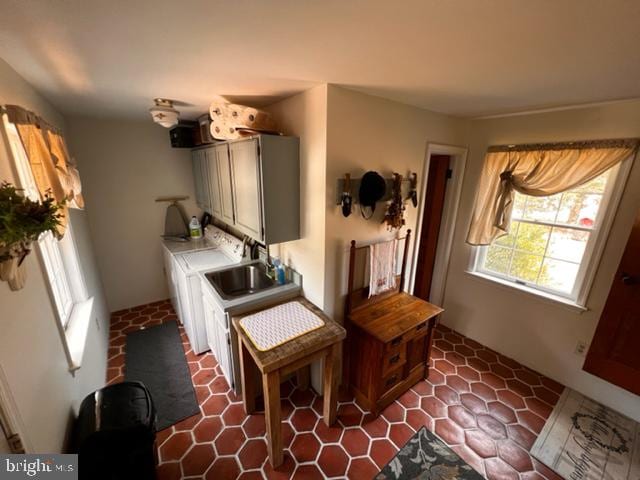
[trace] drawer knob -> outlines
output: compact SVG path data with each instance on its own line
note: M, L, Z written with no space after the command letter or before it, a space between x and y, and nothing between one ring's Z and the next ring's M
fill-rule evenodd
M427 326L426 322L421 324L416 327L416 330L420 330Z
M389 387L395 383L397 379L397 374L391 377L385 382L385 386Z
M398 362L400 358L400 355L398 354L396 354L389 359L389 364L394 364Z
M402 340L402 338L401 336L392 340L391 343L392 346L396 346L400 344Z

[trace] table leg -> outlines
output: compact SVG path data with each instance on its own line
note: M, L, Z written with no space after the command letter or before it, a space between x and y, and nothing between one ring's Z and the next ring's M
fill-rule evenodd
M309 388L310 378L310 365L305 365L305 366L297 370L296 374L296 378L297 388L304 391Z
M241 372L242 392L244 410L247 415L252 414L256 409L256 374L257 368L253 359L250 353L244 344L240 336L238 336L238 342Z
M281 465L283 461L283 449L281 425L280 385L280 375L278 370L271 372L262 374L265 408L265 417L267 433L267 445L270 463L275 468Z
M340 347L340 343L335 343L328 349L328 353L325 358L324 367L324 396L323 415L324 421L327 426L331 426L335 422L337 413L338 381L338 374Z

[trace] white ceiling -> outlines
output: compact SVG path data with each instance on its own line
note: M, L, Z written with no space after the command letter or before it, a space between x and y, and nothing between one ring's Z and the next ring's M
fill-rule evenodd
M452 115L473 116L640 97L640 0L224 0L1 0L0 56L64 112L105 115L146 115L154 96L173 98L193 106L178 108L187 113L201 113L217 95L239 102L261 106L325 81Z

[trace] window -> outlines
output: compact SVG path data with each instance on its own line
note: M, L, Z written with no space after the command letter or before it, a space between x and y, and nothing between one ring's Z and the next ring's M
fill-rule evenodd
M628 169L628 161L622 165L614 167L588 183L574 189L548 197L535 197L516 193L509 234L499 238L489 246L477 247L473 269L479 273L540 294L559 298L584 307L589 287L603 246Z
M64 337L68 343L70 337L78 338L78 331L70 332L72 319L81 311L87 312L87 305L80 305L88 300L88 294L81 271L71 223L70 221L62 241L58 241L51 232L43 233L38 241L40 256L49 281L50 292L61 328L68 334ZM30 167L28 159L15 125L9 122L5 114L3 120L19 181L20 187L30 199L39 199L38 189ZM72 369L79 368L79 359L72 361L73 350L78 350L75 346L65 345Z

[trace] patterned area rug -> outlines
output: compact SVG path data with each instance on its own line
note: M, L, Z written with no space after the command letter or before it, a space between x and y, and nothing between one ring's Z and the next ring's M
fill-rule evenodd
M593 480L597 479L640 480L640 424L574 391L567 388L556 405L537 440L530 453L567 480Z
M396 455L381 471L374 480L384 480L388 479L399 480L419 479L424 480L480 480L484 478L464 461L431 432L423 426L404 446Z

